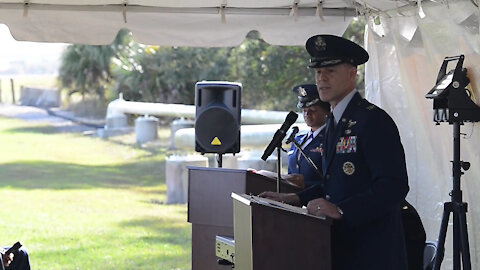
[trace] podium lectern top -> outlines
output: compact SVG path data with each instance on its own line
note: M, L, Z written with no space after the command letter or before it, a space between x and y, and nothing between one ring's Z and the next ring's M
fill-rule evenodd
M243 194L239 194L232 192L231 197L233 199L243 203L247 205L251 205L251 203L261 204L262 205L272 207L283 210L288 211L299 214L304 215L323 220L328 219L324 216L318 216L312 215L307 213L307 208L299 207L287 204L266 198L259 197L254 195Z

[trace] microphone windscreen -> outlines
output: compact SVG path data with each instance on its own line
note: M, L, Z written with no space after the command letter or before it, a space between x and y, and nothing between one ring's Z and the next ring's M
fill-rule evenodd
M285 122L286 123L292 124L297 120L298 116L298 114L292 111L290 111L287 116Z

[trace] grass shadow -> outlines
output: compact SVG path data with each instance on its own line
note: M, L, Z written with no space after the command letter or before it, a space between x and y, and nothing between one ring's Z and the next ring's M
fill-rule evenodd
M133 187L142 187L154 186L165 183L165 161L138 161L134 163L130 163L110 166L90 166L74 164L40 161L26 161L24 162L19 162L0 164L0 187L8 187L22 189L77 189Z
M2 131L5 133L12 133L10 134L19 133L29 133L48 134L55 134L59 133L58 128L53 126L45 126L41 125L43 126L33 126L29 127L15 128Z

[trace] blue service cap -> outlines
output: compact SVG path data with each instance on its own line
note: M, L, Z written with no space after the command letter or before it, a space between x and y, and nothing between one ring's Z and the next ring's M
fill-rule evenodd
M303 84L295 86L292 90L298 95L298 100L297 107L300 108L304 108L309 107L314 105L318 105L324 109L328 112L330 111L330 107L329 103L321 101L317 90L317 86L314 84Z
M312 68L317 68L331 66L343 63L348 63L354 66L362 64L368 61L369 57L367 51L357 44L344 38L332 35L317 35L309 38L306 43L306 49L311 57L309 67Z

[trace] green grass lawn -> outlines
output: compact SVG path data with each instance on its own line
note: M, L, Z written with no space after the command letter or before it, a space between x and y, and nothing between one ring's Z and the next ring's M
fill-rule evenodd
M0 196L3 202L0 212L1 245L9 245L19 240L29 251L32 269L66 270L71 269L190 269L191 251L191 227L187 220L186 205L165 205L166 197L165 172L165 150L147 151L124 144L75 134L55 133L53 128L18 120L0 118L0 148L3 153L0 157Z

